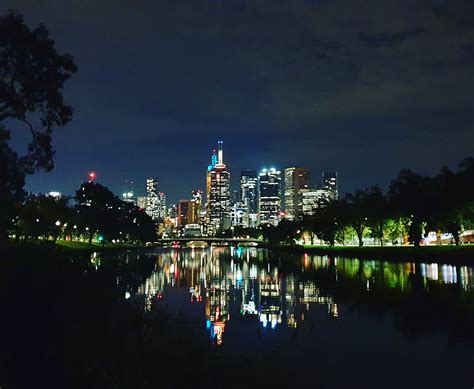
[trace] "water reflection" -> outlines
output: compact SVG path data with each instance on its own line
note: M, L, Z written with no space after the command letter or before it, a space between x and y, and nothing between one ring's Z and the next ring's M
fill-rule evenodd
M194 304L202 307L203 320L213 345L222 346L226 328L236 315L256 322L258 337L264 329L270 331L283 327L295 329L304 324L309 312L316 306L323 306L328 319L336 319L344 315L345 305L355 299L369 301L393 290L398 300L409 299L414 291L429 293L431 287L438 285L447 287L456 286L462 293L471 295L474 276L472 267L430 263L395 263L370 260L335 258L305 254L301 257L277 257L265 250L252 248L245 249L211 248L203 249L164 250L156 252L156 264L152 273L136 291L135 299L144 299L144 309L150 312L155 304L167 304L167 294L177 291L188 296L186 305L179 308L185 310ZM126 297L130 297L130 291L126 290ZM395 298L390 294L391 301ZM458 295L452 298L462 298Z

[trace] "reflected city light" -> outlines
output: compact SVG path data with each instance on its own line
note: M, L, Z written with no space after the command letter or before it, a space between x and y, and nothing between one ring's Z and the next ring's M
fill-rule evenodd
M243 256L248 259L243 261L232 257L233 249L226 247L214 247L201 250L161 250L156 255L155 270L138 289L137 294L144 296L144 310L151 310L154 302L166 301L165 295L172 289L178 289L183 293L188 293L189 303L201 305L204 317L206 330L210 331L211 344L217 346L224 344L226 327L232 325L230 313L234 309L242 317L247 317L262 329L277 330L281 327L298 328L311 319L311 307L325 306L328 317L340 319L345 307L324 287L320 286L317 275L322 272L331 278L333 283L343 283L350 278L360 283L361 288L367 295L380 293L381 288L388 291L396 289L408 294L412 290L415 277L421 279L421 284L427 289L431 283L450 285L459 283L466 291L472 288L474 278L472 268L465 266L439 265L435 263L398 263L342 258L304 254L301 258L304 271L284 272L269 259L267 250L240 248L238 258ZM124 293L127 300L132 296L128 291Z

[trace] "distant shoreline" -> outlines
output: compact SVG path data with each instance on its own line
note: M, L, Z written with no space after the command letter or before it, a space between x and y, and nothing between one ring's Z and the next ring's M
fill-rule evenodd
M420 247L408 246L336 246L332 247L326 246L277 245L270 245L266 248L276 251L288 251L312 254L344 256L352 258L373 259L396 261L424 262L429 261L470 265L474 265L474 245L446 246L424 246Z

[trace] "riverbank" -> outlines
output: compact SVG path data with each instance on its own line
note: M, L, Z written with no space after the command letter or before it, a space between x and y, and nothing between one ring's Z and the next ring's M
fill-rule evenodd
M139 245L120 243L115 243L97 244L93 243L89 245L87 242L76 242L59 240L55 242L51 241L24 242L20 243L12 242L5 247L0 247L0 259L24 259L34 257L48 258L52 259L56 258L58 259L64 257L64 254L90 254L94 252L99 252L104 254L130 250L138 250L145 249L145 246Z
M58 240L56 243L56 247L63 250L67 251L84 252L110 252L132 250L144 249L146 247L142 245L123 243L107 243L101 244L75 241Z
M474 245L448 246L424 246L420 247L406 246L365 246L361 247L357 246L312 246L290 245L277 245L268 247L269 249L277 251L288 251L312 254L342 256L345 257L363 257L365 258L395 261L407 261L416 262L435 261L445 263L453 263L474 264Z

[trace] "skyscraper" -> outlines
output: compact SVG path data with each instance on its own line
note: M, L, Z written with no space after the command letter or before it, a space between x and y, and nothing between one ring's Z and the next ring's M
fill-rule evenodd
M159 198L158 191L158 180L154 178L148 178L146 181L147 198L145 212L154 220L158 220L160 216Z
M208 168L207 178L208 194L208 200L207 204L208 212L208 219L214 230L220 229L224 230L230 227L230 215L231 211L230 194L230 174L227 170L226 166L223 161L223 141L218 141L217 161L214 149L211 164Z
M257 220L258 212L258 177L256 171L241 171L240 188L240 197L244 211L243 220L243 225L246 227L256 227L258 222Z
M281 192L280 188L281 176L281 172L273 168L269 169L262 169L259 175L259 217L260 223L269 223L276 226L280 220L281 202L280 196Z
M322 189L324 189L330 192L331 196L330 196L332 200L337 200L338 198L338 176L337 172L322 172Z
M202 200L202 194L203 194L202 190L196 190L192 191L192 197L190 207L189 223L194 224L200 224L201 220Z
M285 194L284 198L285 202L285 210L288 218L292 220L298 220L302 215L302 209L303 205L302 200L303 193L309 191L310 185L310 175L309 170L301 167L291 167L286 169L285 170Z
M326 189L312 189L307 191L302 194L302 214L306 216L312 216L316 214L317 209L323 207L330 201L332 196L331 192Z
M126 180L125 183L125 189L123 193L122 194L122 201L136 205L137 198L136 198L134 190L134 186L132 181Z
M145 196L138 196L137 199L137 205L140 209L144 209L145 211L147 202L147 197Z
M167 212L166 203L166 196L164 192L159 192L158 195L158 219L163 220L166 216Z
M180 200L178 204L177 219L177 220L178 227L183 227L187 225L190 221L189 219L192 212L191 209L191 201L189 200Z

